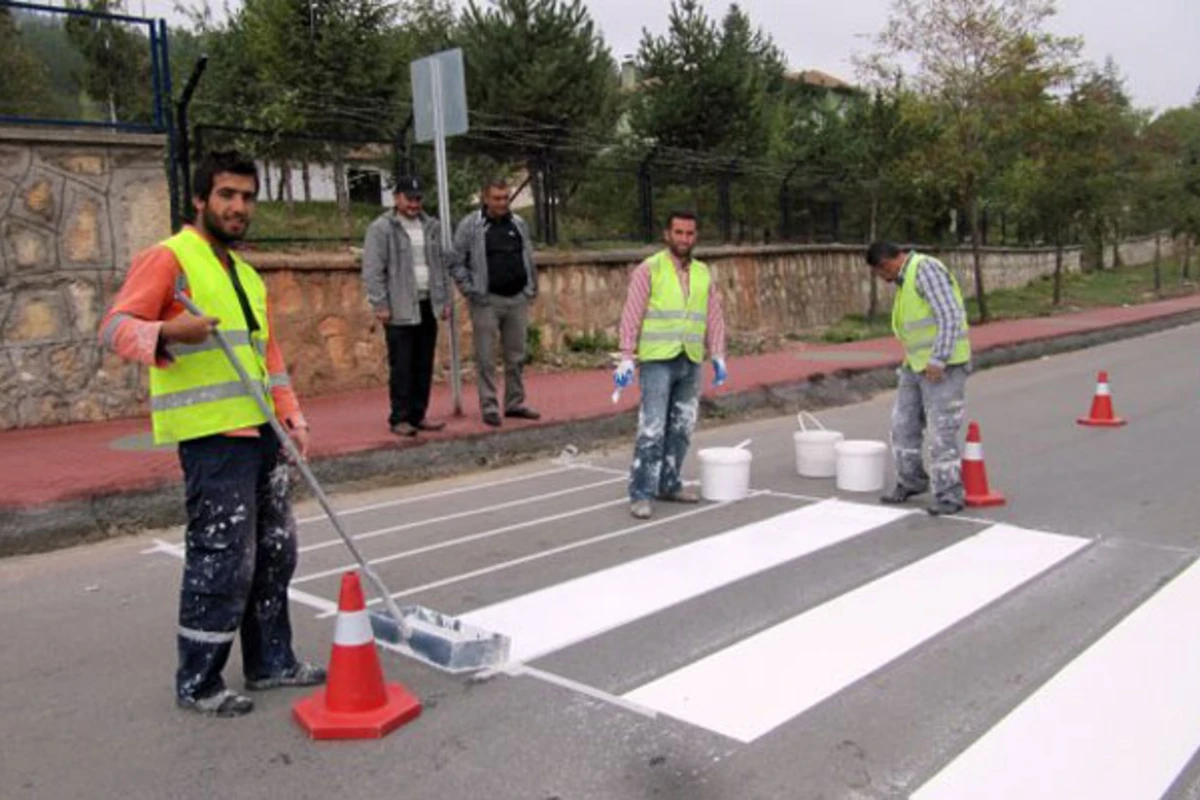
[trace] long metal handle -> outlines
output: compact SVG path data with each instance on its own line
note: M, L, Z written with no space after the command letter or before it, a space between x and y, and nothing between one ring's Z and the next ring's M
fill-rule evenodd
M398 606L386 586L366 560L344 528L331 503L297 447L274 413L266 398L262 385L248 374L233 349L219 329L214 328L212 334L234 368L244 386L248 389L279 439L282 446L298 469L325 512L333 526L386 606L398 627L403 638L408 630ZM191 299L179 291L175 297L191 313L197 316L207 316Z

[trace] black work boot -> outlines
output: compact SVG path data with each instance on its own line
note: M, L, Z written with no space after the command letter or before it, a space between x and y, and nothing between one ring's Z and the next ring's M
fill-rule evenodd
M910 498L923 494L925 490L918 490L910 489L898 483L889 493L882 495L879 499L881 503L889 505L897 505L906 503Z
M927 513L932 516L945 516L957 514L963 510L964 504L959 501L944 499L935 499L926 508Z
M258 691L271 689L279 687L306 687L324 684L327 676L325 669L317 665L305 662L298 662L290 668L278 674L265 677L246 680L245 684L247 689L251 691Z
M237 717L250 713L254 707L253 701L249 698L230 689L226 688L204 697L177 698L177 704L180 708L215 717Z

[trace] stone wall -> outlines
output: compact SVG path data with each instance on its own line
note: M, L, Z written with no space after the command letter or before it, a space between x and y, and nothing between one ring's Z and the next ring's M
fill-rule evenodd
M97 342L97 324L133 253L170 234L168 189L164 167L165 139L161 136L37 128L0 127L0 429L121 416L136 412L145 398L144 380L137 369L103 353Z
M1151 263L1154 258L1156 243L1156 237L1150 236L1136 239L1124 240L1118 247L1121 265L1138 265ZM1166 259L1173 257L1177 243L1175 239L1164 233L1158 239L1158 244L1161 248L1161 258ZM1103 255L1105 269L1114 267L1113 247L1109 245L1104 248ZM1182 251L1182 244L1180 239L1179 246Z
M271 294L274 318L294 381L303 395L383 385L387 380L384 340L362 298L357 262L350 254L292 255L262 253L248 257L263 273ZM859 246L770 246L708 249L699 254L711 265L723 292L728 324L733 331L780 334L834 323L847 314L864 312L869 301L870 281ZM566 337L600 333L615 340L629 270L653 250L623 252L539 254L540 295L533 309L532 323L539 328L544 347L551 353L564 347ZM1053 250L984 250L985 282L990 289L1018 287L1054 270ZM970 251L937 252L955 271L966 293L974 289ZM471 332L461 298L456 305L464 361L471 356ZM437 362L444 367L449 361L448 337L443 326ZM1080 267L1080 250L1067 250L1064 269L1076 272ZM891 289L880 285L881 307L888 308Z
M168 188L164 169L165 141L158 136L0 127L0 429L118 418L146 413L146 370L122 362L99 348L96 329L134 254L170 234ZM357 261L350 253L292 254L248 253L267 281L277 330L296 386L302 396L384 385L387 378L383 337L363 301ZM858 246L780 246L707 249L699 254L712 265L725 299L729 326L734 332L774 335L825 325L866 309L871 284ZM629 270L652 250L621 252L540 254L540 295L531 315L547 352L563 348L567 336L603 334L615 340ZM1053 250L984 249L985 280L989 289L1021 286L1054 270ZM938 254L955 270L966 294L974 291L970 250L952 250ZM1123 245L1124 264L1144 263L1153 257L1153 238ZM470 328L461 298L456 305L464 357L471 353ZM439 365L449 363L448 338L444 326L439 345ZM1067 250L1065 269L1079 270L1080 250ZM890 301L890 289L881 286L881 308ZM1163 257L1172 253L1170 239L1163 238Z

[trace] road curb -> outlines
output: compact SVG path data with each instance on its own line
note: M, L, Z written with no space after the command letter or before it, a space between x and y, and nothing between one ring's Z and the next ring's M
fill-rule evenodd
M557 455L567 445L586 448L614 438L631 436L636 427L636 412L628 411L596 418L432 442L421 446L367 451L315 461L311 468L328 491L412 483L489 466L500 466ZM152 529L183 524L183 486L175 484L151 490L106 493L83 499L24 509L0 509L0 557L49 551ZM895 386L895 365L868 368L846 367L811 376L803 380L762 386L701 401L707 419L732 421L767 410L786 412L799 408L818 409L864 401ZM992 346L976 353L976 367L983 369L1069 352L1200 322L1200 310L1191 310L1143 321L1082 332L1055 334L1014 344Z

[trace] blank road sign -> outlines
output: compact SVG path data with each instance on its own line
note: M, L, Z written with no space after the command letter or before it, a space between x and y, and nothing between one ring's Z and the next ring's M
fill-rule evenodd
M462 51L456 48L434 54L411 62L411 72L415 137L417 142L430 142L437 136L435 113L435 101L440 98L442 127L441 136L451 136L468 132L468 119Z

